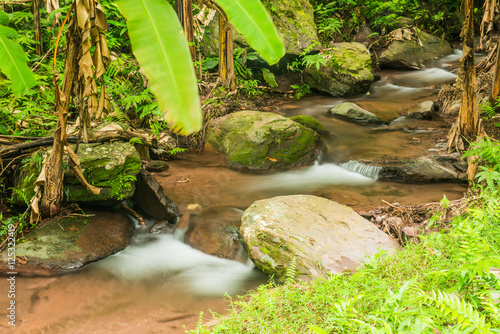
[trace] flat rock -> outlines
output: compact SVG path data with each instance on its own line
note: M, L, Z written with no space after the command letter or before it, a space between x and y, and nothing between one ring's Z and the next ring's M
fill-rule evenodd
M411 107L407 110L407 116L408 118L419 119L423 119L428 120L432 119L432 115L434 111L434 102L432 101L425 101Z
M256 267L280 281L284 281L287 270L294 259L296 260L296 268L301 278L314 277L324 277L328 274L340 273L347 270L355 271L361 264L365 256L372 256L377 253L384 250L392 252L400 248L399 244L393 239L348 207L326 199L309 195L294 195L292 196L281 196L254 202L243 214L240 232L243 239L243 243Z
M346 103L341 103L335 106L328 111L329 114L335 116L340 116L356 122L362 123L377 124L385 123L382 119L371 112L360 107L354 103L348 102L344 102Z
M90 263L106 257L126 248L130 243L134 229L134 224L126 215L119 213L95 211L93 216L73 216L62 218L54 218L45 222L38 228L29 233L20 239L15 248L15 255L22 260L16 262L13 269L8 261L8 248L0 253L0 275L5 275L9 272L14 271L19 275L32 276L44 276L65 273L79 269Z

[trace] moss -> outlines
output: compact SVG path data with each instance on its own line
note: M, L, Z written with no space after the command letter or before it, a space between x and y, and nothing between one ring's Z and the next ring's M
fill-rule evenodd
M275 114L252 111L231 114L219 119L212 125L208 132L207 141L218 151L226 155L229 165L235 167L243 167L251 169L265 169L277 167L284 167L309 163L315 158L315 150L320 139L318 135L312 130L281 116Z
M290 117L290 119L302 125L315 131L320 134L326 134L330 132L318 121L318 120L311 116L305 115L300 115L296 116Z
M132 197L135 187L135 176L141 171L141 163L140 158L135 148L130 143L118 142L112 143L100 144L81 144L78 153L81 163L81 168L86 179L90 184L103 189L99 195L94 195L82 185L76 176L73 170L68 167L67 158L62 162L65 170L63 193L64 191L66 201L77 202L105 202L121 200ZM14 203L20 205L25 205L22 194L29 200L34 194L34 183L40 172L40 166L32 162L22 170L18 184L14 187L13 198Z

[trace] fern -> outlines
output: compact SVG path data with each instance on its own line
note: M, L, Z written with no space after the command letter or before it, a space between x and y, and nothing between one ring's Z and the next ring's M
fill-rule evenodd
M285 280L285 284L289 284L294 283L297 276L297 262L295 256L291 261L289 267L288 267L285 275L286 279Z
M441 315L449 318L450 317L457 322L460 328L468 332L486 333L490 333L490 325L486 323L485 316L480 314L471 304L460 298L456 295L451 293L447 293L440 290L430 292L430 295L421 291L419 295L428 303L439 310Z

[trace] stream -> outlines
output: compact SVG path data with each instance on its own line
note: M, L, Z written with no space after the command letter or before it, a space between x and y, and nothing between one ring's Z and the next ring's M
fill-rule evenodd
M466 189L466 185L455 183L406 184L376 180L377 169L357 164L341 165L353 157L367 154L376 157L425 153L429 148L415 145L416 137L429 134L421 129L438 129L443 121L439 119L427 121L406 119L400 116L405 107L427 100L436 100L440 84L454 82L461 52L456 50L454 54L433 62L431 67L421 71L383 71L379 73L381 80L372 84L369 93L347 99L318 96L307 97L297 101L291 100L279 106L279 113L287 117L298 115L309 115L318 119L332 134L325 137L327 151L314 165L280 172L256 173L238 171L227 168L222 158L211 152L181 154L179 160L171 161L169 170L155 175L167 195L184 211L188 204L200 204L203 208L221 206L243 210L256 200L281 195L305 193L321 196L358 209L382 205L381 200L406 204L440 201L444 194L451 200L460 198ZM151 234L146 232L155 221L148 220L147 227L138 226L133 242L126 250L90 265L78 272L56 277L17 277L17 333L184 333L185 328L194 330L200 310L209 317L208 309L223 313L229 302L223 298L225 294L235 296L266 282L268 278L256 269L250 261L232 261L207 255L183 243L185 230L176 230L174 234ZM333 106L344 101L355 102L362 107L380 111L379 116L400 124L418 124L416 130L400 131L371 131L369 127L330 117L325 112ZM0 324L0 332L11 332L3 320ZM6 294L0 294L0 306L8 302ZM1 291L7 291L6 281L2 279L0 286Z

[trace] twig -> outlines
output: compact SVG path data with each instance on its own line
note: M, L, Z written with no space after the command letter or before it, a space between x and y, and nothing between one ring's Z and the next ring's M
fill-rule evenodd
M399 207L392 204L382 199L381 201L386 204L394 208L399 209Z
M124 210L125 211L131 215L136 218L141 225L142 226L146 226L145 222L143 217L141 216L135 211L126 205L122 203L122 207Z

